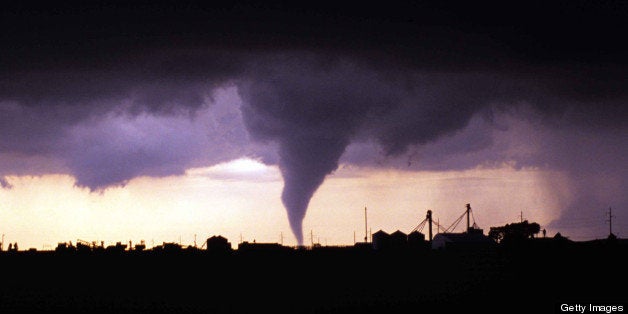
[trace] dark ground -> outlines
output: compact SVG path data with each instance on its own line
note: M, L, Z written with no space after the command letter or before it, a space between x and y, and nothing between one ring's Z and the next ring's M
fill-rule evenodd
M0 256L0 313L25 312L86 313L463 313L555 313L560 303L579 304L599 303L608 304L628 303L628 272L624 257L628 246L590 245L531 248L462 251L394 252L357 251L352 249L254 253L209 254L205 251L166 253L77 254L61 255L50 252L3 252Z

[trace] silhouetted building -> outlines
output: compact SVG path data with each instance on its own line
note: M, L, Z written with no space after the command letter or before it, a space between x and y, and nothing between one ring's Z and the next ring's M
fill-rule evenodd
M217 236L213 236L207 239L207 244L206 242L208 252L228 252L232 250L231 244L226 238L219 235Z
M375 250L379 250L384 249L390 246L389 241L390 243L390 235L384 231L383 230L379 230L372 235L372 248Z
M283 246L278 243L258 243L254 242L252 243L246 241L238 244L238 251L241 252L282 252L290 250L290 248Z
M136 244L134 247L134 250L137 251L142 251L146 249L145 241L141 239L140 244Z
M428 248L428 244L430 243L425 240L426 238L425 234L421 233L418 231L414 231L410 233L409 233L407 237L408 241L408 247L411 249L424 249Z
M127 247L127 245L120 242L117 242L116 245L111 245L106 247L105 250L105 251L113 253L120 253L125 251Z
M56 248L55 247L55 252L59 253L74 252L76 251L76 249L72 244L71 242L67 243L68 242L59 242Z
M92 252L92 248L90 244L84 241L79 240L78 242L77 240L76 250L77 252L82 253L90 253Z
M164 242L161 247L162 251L165 252L172 253L176 252L180 252L182 249L181 245L177 243L171 242Z
M435 235L432 242L432 249L462 249L485 248L491 247L495 245L495 242L487 236L483 234L483 229L469 228L467 232L459 233L440 233Z
M390 240L389 242L390 248L395 249L402 249L407 248L408 241L407 236L408 235L404 233L399 230L398 230L390 234Z

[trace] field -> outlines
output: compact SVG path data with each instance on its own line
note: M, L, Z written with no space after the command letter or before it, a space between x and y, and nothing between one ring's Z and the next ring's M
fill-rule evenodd
M477 313L507 313L511 312L546 313L559 312L560 304L625 304L628 299L626 292L628 269L622 261L628 246L590 243L585 245L503 248L487 250L405 251L382 252L347 248L321 248L313 250L213 253L203 251L159 252L119 252L115 254L60 254L53 252L3 252L0 256L0 313L23 312L94 313L446 313L472 312Z

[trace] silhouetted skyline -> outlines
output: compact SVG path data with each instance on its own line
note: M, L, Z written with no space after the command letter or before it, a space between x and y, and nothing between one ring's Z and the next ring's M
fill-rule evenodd
M440 233L436 236L449 237L444 242L435 237L430 248L425 237L414 239L400 231L389 233L379 230L368 245L361 242L345 247L312 246L295 248L283 246L278 243L240 243L237 250L232 250L226 238L219 236L208 237L205 248L182 247L174 243L166 243L150 250L144 249L140 243L130 249L123 242L104 247L98 243L60 244L54 252L21 251L17 252L0 252L0 263L10 271L2 277L0 310L4 312L50 311L104 313L138 312L163 313L247 313L254 312L293 313L297 312L404 313L417 308L450 312L466 311L481 302L483 313L503 313L505 305L525 299L516 309L526 312L551 312L561 306L602 306L604 311L626 307L626 299L622 289L600 289L611 278L623 279L626 272L621 258L628 247L628 241L614 238L576 243L560 236L529 238L506 242L484 242L475 228L469 228L466 233ZM574 269L583 270L588 268L596 271L580 271L574 276Z

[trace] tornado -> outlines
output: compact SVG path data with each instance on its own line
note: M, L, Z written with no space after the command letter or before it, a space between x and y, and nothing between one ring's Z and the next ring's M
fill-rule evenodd
M279 164L284 183L281 199L286 211L292 231L299 245L303 245L303 234L302 225L311 199L326 177L338 168L338 162L348 143L343 139L328 137L297 137L289 137L280 147L279 152L280 159Z

